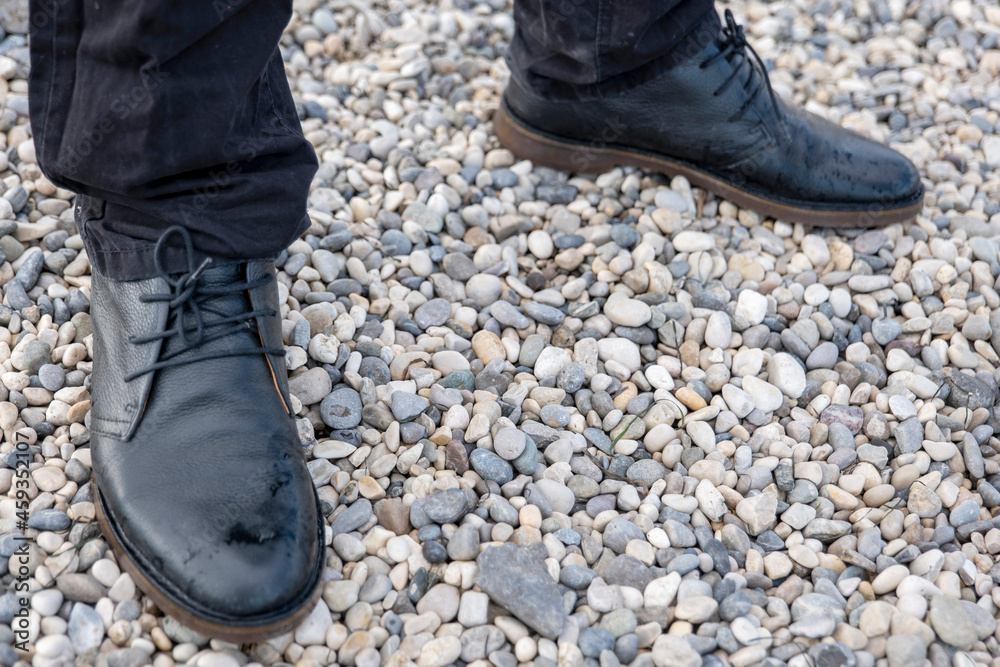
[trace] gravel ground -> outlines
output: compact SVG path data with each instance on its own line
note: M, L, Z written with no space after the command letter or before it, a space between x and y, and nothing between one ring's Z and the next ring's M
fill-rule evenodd
M875 231L828 231L768 220L674 179L630 169L573 177L515 160L492 136L490 120L508 73L501 55L514 27L506 3L299 1L281 45L306 132L322 162L310 196L312 227L280 260L282 316L303 446L328 520L326 581L322 601L301 628L267 643L241 647L200 637L157 611L118 567L93 524L87 421L92 324L88 315L89 265L72 221L72 195L49 184L37 167L27 122L25 39L0 33L0 275L4 296L0 314L0 454L0 569L6 574L16 532L10 450L15 436L33 442L31 597L32 665L360 665L651 665L665 667L999 665L1000 454L997 367L1000 344L1000 84L1000 9L990 0L734 2L760 55L778 67L772 78L779 95L900 149L919 165L929 190L917 220ZM8 625L18 606L7 573L0 603L0 664L16 661ZM3 24L16 31L18 7L5 2Z

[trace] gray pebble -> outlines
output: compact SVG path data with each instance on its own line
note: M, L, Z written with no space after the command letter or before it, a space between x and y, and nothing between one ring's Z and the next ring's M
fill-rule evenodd
M370 501L366 499L360 499L351 505L334 519L330 525L332 534L335 536L341 533L351 532L358 529L366 523L372 515L372 506Z
M594 658L600 655L601 651L606 650L613 650L615 645L615 638L608 630L598 627L590 627L582 630L579 635L578 641L578 645L582 653L588 657Z
M550 326L557 326L561 324L565 318L565 314L556 308L538 303L533 301L529 301L523 306L525 314L532 319L543 324Z
M894 319L890 318L878 318L873 321L871 327L872 335L879 344L884 346L899 337L903 331L902 325Z
M524 329L530 326L531 322L517 307L504 300L498 300L491 305L490 310L490 314L499 322L505 326L510 326L519 329Z
M442 298L436 298L429 301L418 307L414 313L413 320L421 329L425 330L430 327L443 325L451 317L451 306L449 302Z
M466 514L469 509L470 504L468 496L462 491L458 489L448 489L428 495L422 502L422 510L429 519L439 524L452 523L457 523L459 519Z
M39 510L29 517L28 522L28 526L35 529L59 532L66 530L71 526L72 522L65 512L55 509Z
M627 543L632 540L645 540L645 537L641 530L634 524L623 518L615 518L605 528L603 535L603 539L604 545L613 551L620 554L624 553Z
M350 388L344 387L334 391L324 398L320 405L320 417L326 425L334 429L350 429L356 427L362 420L362 402L358 392Z
M487 450L477 449L469 457L470 463L477 473L484 478L495 482L501 485L505 484L513 479L513 471L509 463L498 456L494 453Z

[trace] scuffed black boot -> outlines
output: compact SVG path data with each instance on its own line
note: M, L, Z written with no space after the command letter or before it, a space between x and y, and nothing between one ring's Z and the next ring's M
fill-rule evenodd
M680 175L736 204L784 221L835 227L879 226L910 219L921 210L924 190L916 167L901 154L797 108L789 108L773 94L764 65L749 45L729 9L720 36L695 57L671 68L659 77L621 95L578 101L554 101L537 96L512 78L493 122L499 141L520 158L571 172L600 173L618 165L634 165L671 175Z
M159 277L134 281L112 281L95 273L92 285L92 314L95 327L95 365L92 377L91 440L99 522L121 565L163 611L202 634L237 642L255 641L290 630L308 614L318 598L323 559L323 521L290 408L273 262L255 261L222 266L194 265L189 234L177 226L164 233L155 249ZM182 275L168 275L162 270L161 253L172 234L184 237L191 267Z

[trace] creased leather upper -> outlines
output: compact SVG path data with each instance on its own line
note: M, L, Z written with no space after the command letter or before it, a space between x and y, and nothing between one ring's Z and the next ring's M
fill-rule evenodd
M308 594L318 568L318 516L314 490L295 425L276 391L274 379L287 388L285 364L275 364L273 377L264 354L216 358L160 369L135 381L149 385L148 399L131 439L108 431L95 431L91 442L94 469L101 497L129 552L157 585L196 612L238 619L273 613ZM94 279L95 303L104 304L93 317L100 351L95 356L93 404L110 424L132 414L131 403L120 403L125 374L151 360L147 350L139 360L126 336L149 334L150 324L131 313L144 311L135 305L138 294L158 287L155 280L133 283ZM273 338L278 318L269 317L260 329L251 319L239 333L200 346L177 356L260 347L260 337ZM270 262L208 268L199 279L200 284L222 286L274 271ZM245 293L210 298L204 305L227 314L250 312L251 296ZM276 296L257 289L252 301L263 308L277 308ZM175 335L163 342L163 355L184 346Z
M92 393L94 397L90 417L90 428L92 432L126 440L135 432L152 380L152 375L148 374L125 383L124 377L132 372L156 362L161 346L160 340L138 345L129 344L123 339L114 344L109 337L95 336L95 358L102 367L118 369L116 374L95 373L92 378ZM163 331L169 309L166 303L144 303L139 298L144 295L167 291L166 282L160 278L132 281L111 283L99 274L92 275L92 295L91 312L94 322L114 322L121 332L138 337L146 336Z
M256 320L264 347L281 348L283 344L280 321L277 317L264 317L258 316ZM276 307L278 300L277 284L272 281L257 289L251 290L250 295L254 311ZM290 406L291 402L284 359L278 355L268 355L271 364L275 371L274 376L286 405ZM247 280L252 282L264 276L275 273L274 261L255 261L247 263Z
M821 202L849 209L893 204L918 197L922 189L918 169L899 153L797 108L786 107L779 99L775 108L766 90L760 91L744 114L732 121L750 97L744 87L751 76L751 62L746 58L738 64L737 80L716 94L735 69L725 58L719 58L706 67L701 65L720 52L719 43L712 43L699 55L674 67L660 77L623 94L581 102L553 101L538 96L512 78L504 95L511 112L525 124L554 136L595 148L634 149L685 162L742 188L774 199L800 203Z

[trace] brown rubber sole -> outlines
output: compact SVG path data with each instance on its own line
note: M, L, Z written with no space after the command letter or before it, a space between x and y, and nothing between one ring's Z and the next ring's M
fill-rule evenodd
M913 219L923 208L923 190L909 200L902 202L875 203L862 209L848 205L839 206L820 203L783 201L750 191L693 165L651 152L596 142L587 143L552 135L531 127L513 115L505 101L493 116L494 131L500 142L519 158L529 160L536 164L568 172L602 173L618 166L632 165L671 176L685 176L691 184L705 189L739 206L779 220L823 227L878 227Z
M187 627L205 636L241 644L260 642L291 631L308 617L321 595L322 587L318 578L308 598L304 599L294 611L280 617L259 622L241 620L230 623L204 618L186 608L171 595L165 592L145 575L142 568L135 563L121 543L103 508L103 502L95 483L94 487L96 516L103 534L114 553L121 569L129 574L137 586L166 614L170 615Z

